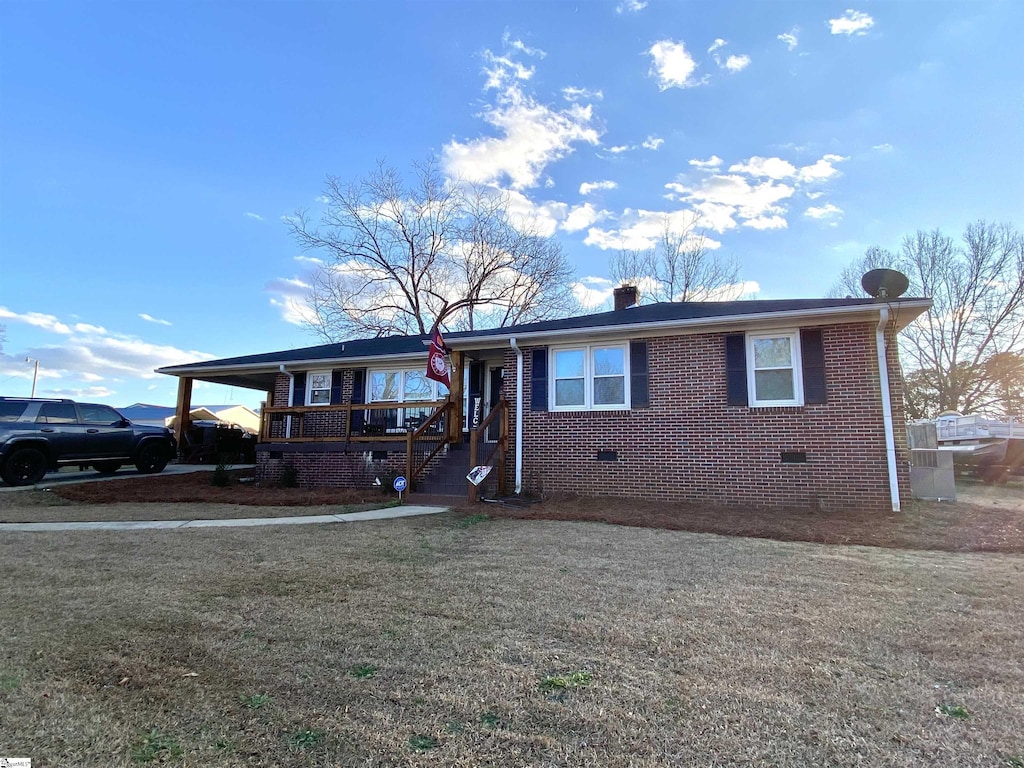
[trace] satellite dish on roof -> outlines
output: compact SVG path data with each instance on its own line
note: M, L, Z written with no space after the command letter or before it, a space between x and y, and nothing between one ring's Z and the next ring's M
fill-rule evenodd
M862 277L861 284L865 292L877 299L894 299L904 294L910 285L907 276L898 271L890 269L875 269L868 272Z

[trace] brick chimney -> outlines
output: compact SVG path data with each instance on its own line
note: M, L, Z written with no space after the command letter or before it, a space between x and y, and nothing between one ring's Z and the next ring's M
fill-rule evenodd
M625 285L614 289L614 310L617 311L623 310L637 304L639 299L639 294L636 286L629 285Z

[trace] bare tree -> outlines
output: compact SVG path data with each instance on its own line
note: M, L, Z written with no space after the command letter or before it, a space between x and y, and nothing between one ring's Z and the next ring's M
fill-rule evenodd
M507 196L492 189L455 183L443 176L432 159L415 166L412 183L408 185L397 170L382 164L361 180L346 185L329 176L324 189L325 209L318 223L310 220L305 211L296 214L289 227L303 249L324 254L307 297L307 327L329 342L356 337L417 333L425 335L436 321L449 329L459 330L546 319L565 313L573 306L571 269L557 242L511 220Z
M864 294L859 286L851 292L853 278L872 268L889 267L903 271L910 280L910 295L931 297L933 309L909 326L900 337L902 362L908 373L906 379L909 410L920 417L930 417L949 409L965 413L1003 412L1012 386L1005 382L1015 369L1011 364L1024 349L1024 235L1014 227L978 221L966 227L960 245L937 230L905 237L900 251L894 254L874 247L843 273L832 294Z
M642 295L657 301L691 301L734 300L739 298L743 292L738 265L732 260L721 257L709 250L704 232L696 232L694 219L682 227L674 226L672 220L666 216L663 223L663 229L654 247L644 250L621 250L609 260L612 280L639 286Z

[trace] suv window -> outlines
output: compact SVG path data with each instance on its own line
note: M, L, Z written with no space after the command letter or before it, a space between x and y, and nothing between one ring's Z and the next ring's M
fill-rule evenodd
M39 414L36 419L36 423L64 424L77 423L78 419L74 404L72 403L45 403L41 406Z
M0 401L0 422L13 422L17 421L24 411L26 406L25 401Z
M79 404L79 409L83 423L94 425L116 425L120 424L122 420L122 416L112 408L108 406L97 404Z

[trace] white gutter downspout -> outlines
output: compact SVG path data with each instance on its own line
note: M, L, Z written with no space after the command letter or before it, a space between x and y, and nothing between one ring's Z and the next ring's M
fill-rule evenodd
M892 410L885 339L885 329L889 321L889 311L887 307L882 307L880 311L880 319L876 329L876 343L878 359L888 468L891 502L893 511L898 513L901 509L898 482L895 441L893 427Z
M515 436L515 494L520 496L522 489L522 471L523 463L522 458L523 436L523 372L524 368L523 357L523 352L517 344L515 337L510 337L510 346L515 350L517 357L516 390L516 413Z
M290 378L287 405L291 407L294 397L294 374L286 369L285 364L280 364L279 369L280 372L285 374ZM286 421L285 438L291 438L292 417L289 413L286 417Z

